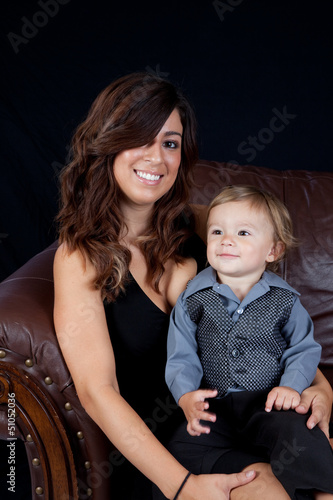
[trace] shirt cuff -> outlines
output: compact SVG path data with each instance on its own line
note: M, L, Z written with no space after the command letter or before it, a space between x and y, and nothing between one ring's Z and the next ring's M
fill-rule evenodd
M170 386L170 390L177 404L179 404L179 399L185 394L196 390L199 388L194 385L192 381L188 381L188 383L184 382L180 384L179 382L175 383L174 383Z
M300 394L307 388L311 385L314 377L310 380L306 377L300 371L296 370L291 370L283 374L280 381L279 386L284 386L289 387L295 390Z

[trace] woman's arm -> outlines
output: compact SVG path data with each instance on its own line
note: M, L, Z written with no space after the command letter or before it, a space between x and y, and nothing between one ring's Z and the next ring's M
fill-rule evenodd
M329 437L329 423L332 409L333 397L332 389L329 383L320 370L318 368L314 381L310 387L303 391L300 403L296 409L298 413L304 414L311 410L311 414L307 422L307 426L310 430L318 424L319 428Z
M175 494L187 473L186 469L163 447L136 413L120 395L117 381L114 355L107 327L103 304L99 292L92 287L94 272L93 266L84 260L78 250L69 255L63 245L56 252L54 267L55 293L54 320L60 346L74 382L81 403L87 412L117 448L127 459L160 488L167 498L174 498ZM232 488L251 481L255 477L244 473L230 476L191 476L178 500L193 500L205 498L218 499L227 499Z

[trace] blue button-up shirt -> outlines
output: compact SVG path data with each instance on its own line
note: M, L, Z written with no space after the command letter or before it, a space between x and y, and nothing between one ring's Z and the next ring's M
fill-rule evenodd
M166 368L166 381L176 401L185 393L196 390L200 387L203 371L197 352L196 332L197 326L190 318L186 304L186 298L198 291L209 287L213 288L220 296L223 303L233 321L236 322L247 306L250 303L266 293L272 286L288 289L294 293L295 298L289 319L283 327L281 333L287 343L287 347L280 360L284 371L279 385L291 387L300 393L311 384L314 378L321 355L321 347L313 338L313 324L309 315L301 303L299 298L300 294L281 278L272 272L265 271L259 282L255 284L244 299L241 302L228 285L217 283L216 272L212 267L208 267L189 282L187 289L181 294L171 314L167 346L168 356ZM233 351L232 356L237 357L238 353Z

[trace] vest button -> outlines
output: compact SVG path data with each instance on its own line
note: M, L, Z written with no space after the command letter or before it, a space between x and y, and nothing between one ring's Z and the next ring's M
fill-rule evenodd
M237 311L238 314L242 314L244 311L244 309L243 308L239 308Z
M231 353L232 357L234 358L238 358L240 355L240 351L237 349L233 349Z

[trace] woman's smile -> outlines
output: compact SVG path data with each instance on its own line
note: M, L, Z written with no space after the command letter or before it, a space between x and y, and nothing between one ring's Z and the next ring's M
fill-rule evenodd
M148 171L138 170L134 170L134 171L139 178L143 181L148 181L148 183L152 183L153 184L160 180L160 177L161 179L162 175L155 174L147 172Z

